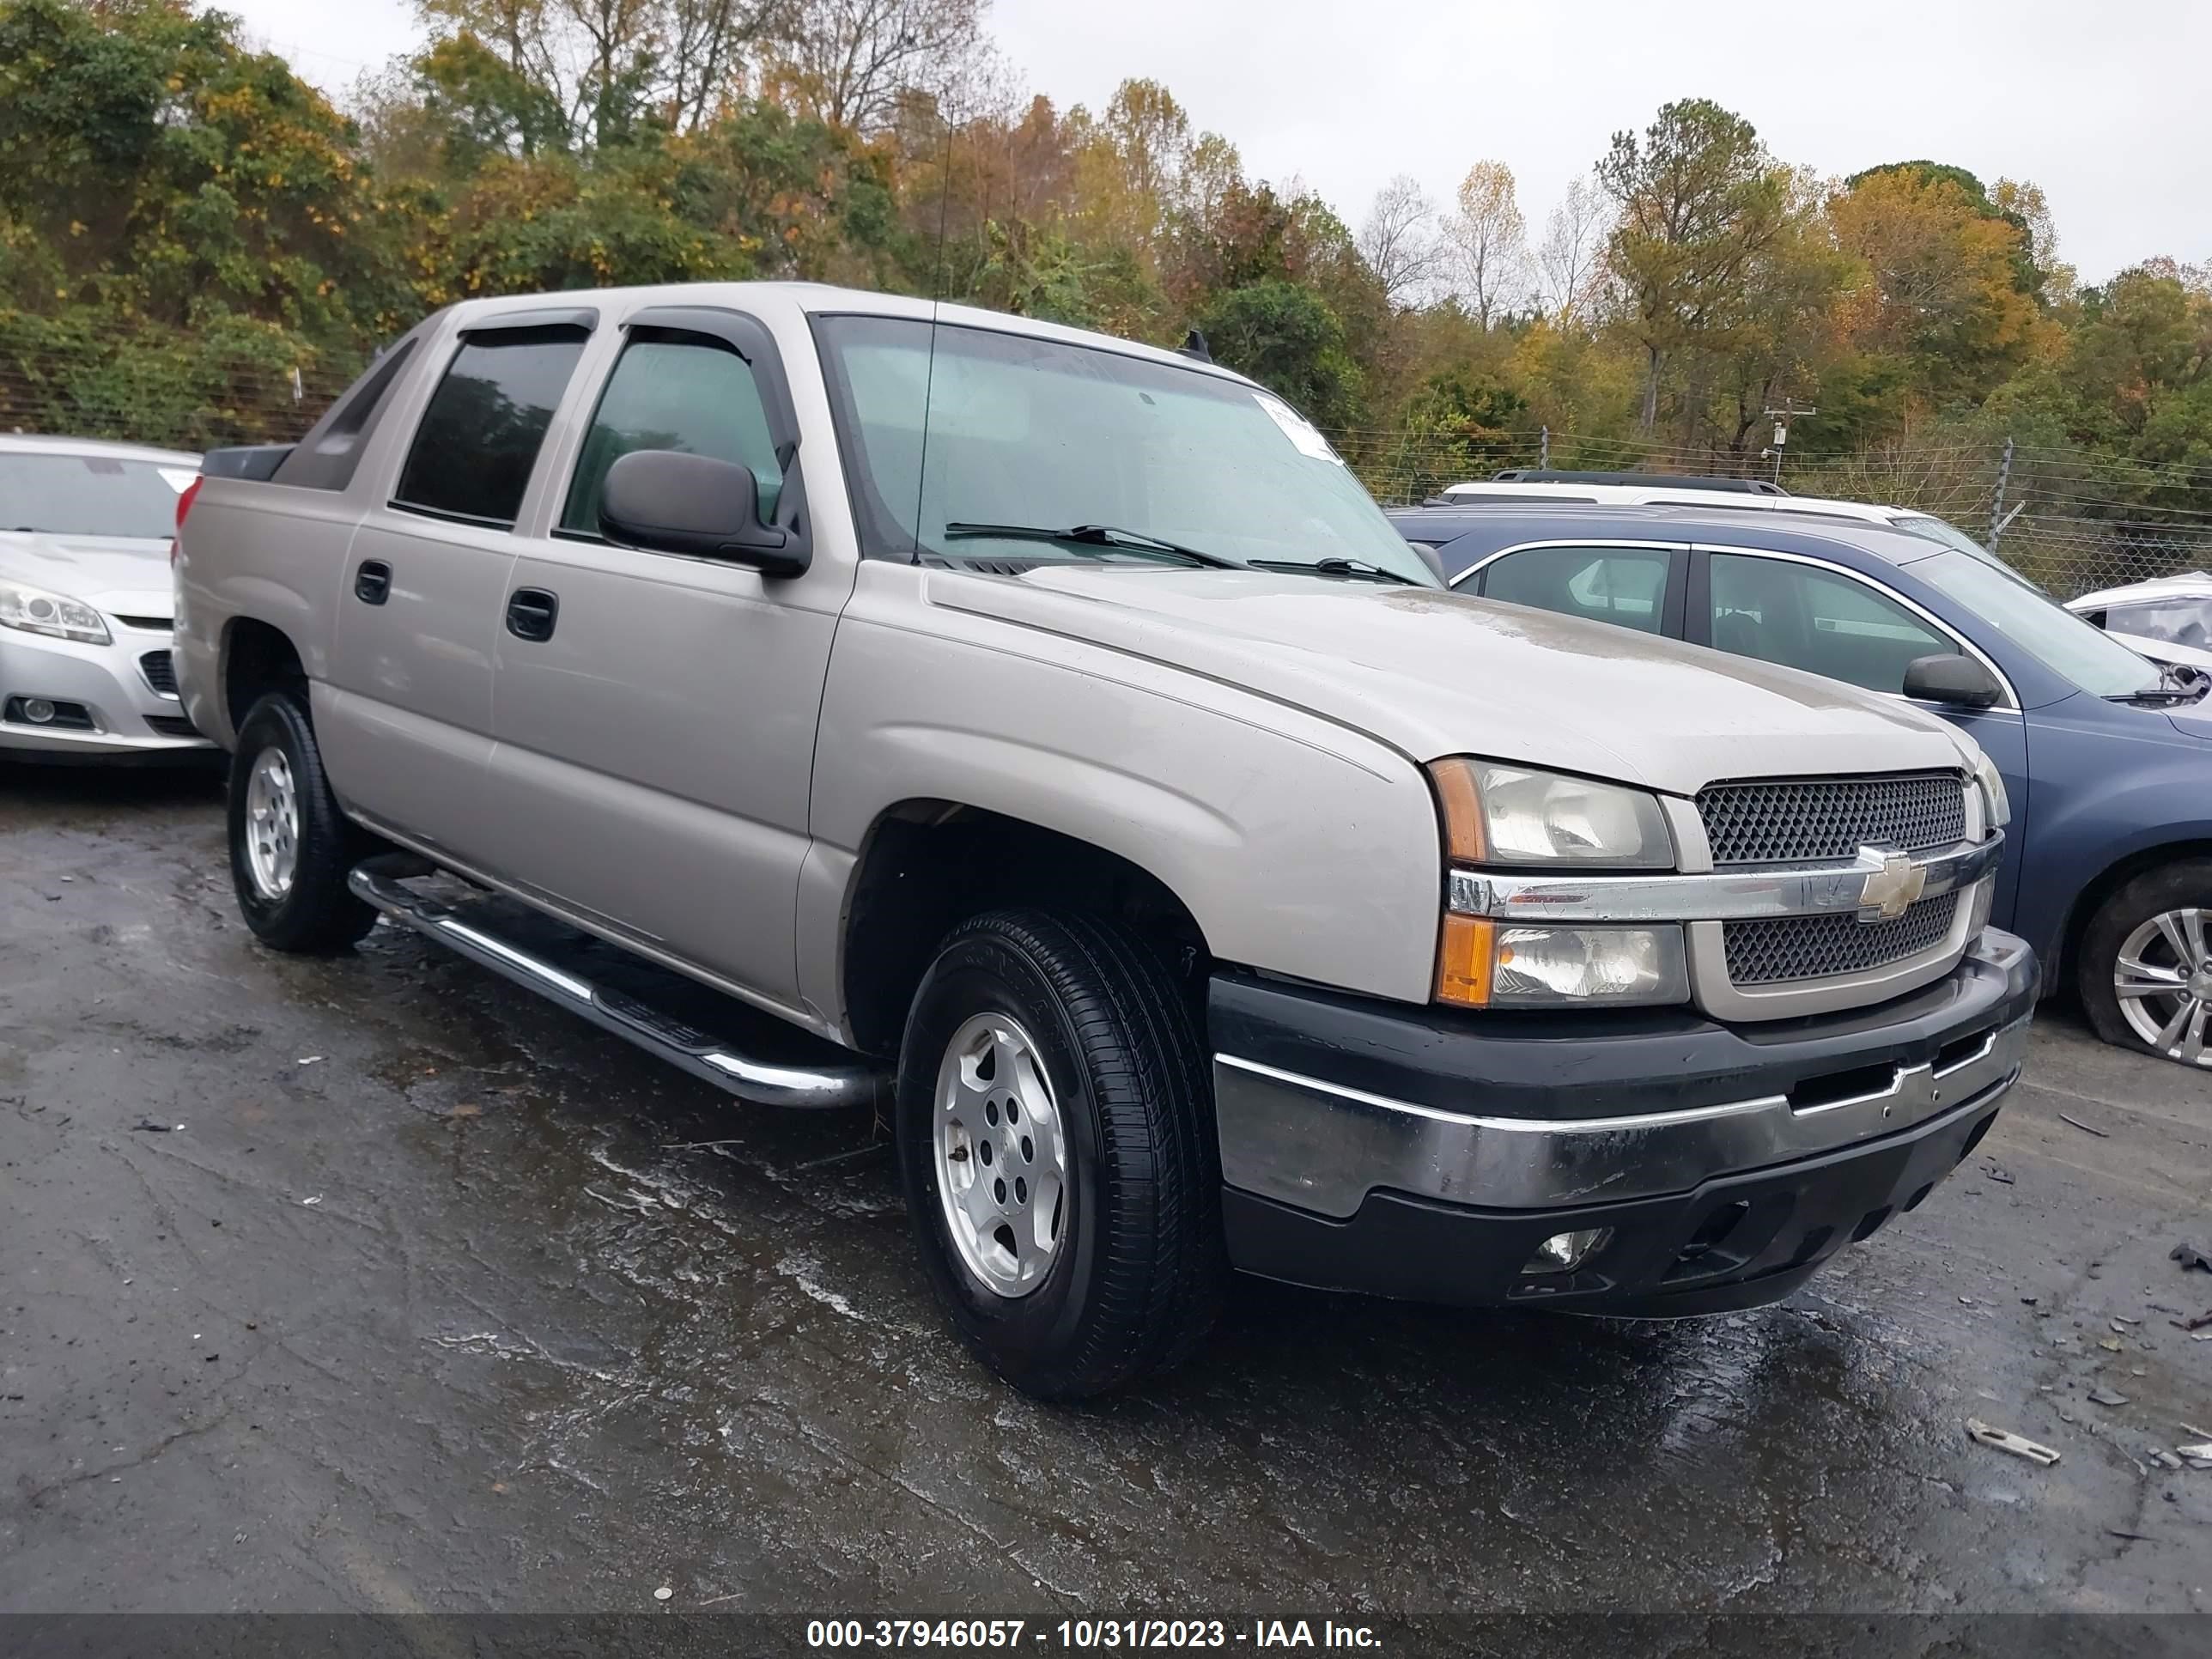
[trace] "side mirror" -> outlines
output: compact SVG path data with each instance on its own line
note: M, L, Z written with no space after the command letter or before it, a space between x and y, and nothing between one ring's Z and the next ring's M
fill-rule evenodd
M1977 708L1990 708L2002 700L2002 689L1991 672L1978 660L1962 653L1927 655L1912 660L1905 669L1902 690L1906 698L1942 705Z
M811 562L806 542L793 530L762 522L758 480L750 469L727 461L668 450L638 450L618 457L606 474L599 510L601 531L615 543L653 550L749 564L769 576L791 577L803 574Z

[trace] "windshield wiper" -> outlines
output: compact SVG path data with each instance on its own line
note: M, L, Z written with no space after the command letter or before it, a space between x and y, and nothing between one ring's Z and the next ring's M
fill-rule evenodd
M1379 565L1340 556L1332 556L1312 562L1268 560L1250 560L1251 568L1267 570L1310 572L1328 576L1370 580L1401 585L1414 585L1412 579Z
M1180 557L1194 564L1218 568L1240 568L1237 562L1146 534L1104 525L1088 524L1061 529L1037 526L959 521L947 523L944 534L949 538L988 538L1038 541L1082 546L1098 546Z
M2212 677L2196 670L2167 664L2156 664L2161 678L2157 685L2106 697L2107 701L2139 705L2161 706L2169 704L2195 702L2203 697L2212 684Z

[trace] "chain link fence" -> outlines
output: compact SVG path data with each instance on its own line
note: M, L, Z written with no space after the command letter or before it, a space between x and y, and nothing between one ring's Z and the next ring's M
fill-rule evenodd
M2028 447L1942 434L1899 439L1850 453L1785 452L1778 468L1771 455L1538 429L1478 436L1354 429L1332 433L1331 441L1377 498L1387 505L1408 505L1431 499L1454 483L1491 479L1504 470L1534 468L1763 479L1794 495L1905 507L1945 520L1999 552L2014 568L2058 598L2212 567L2212 468L2154 467L2074 448Z

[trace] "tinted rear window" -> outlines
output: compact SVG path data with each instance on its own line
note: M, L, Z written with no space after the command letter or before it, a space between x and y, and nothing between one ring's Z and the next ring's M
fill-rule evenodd
M0 453L0 532L23 531L93 537L158 539L173 535L178 495L196 475L196 468L107 457L57 454Z
M564 327L498 332L465 339L429 402L402 471L394 504L479 523L511 526L517 515L540 445L588 337L582 329Z

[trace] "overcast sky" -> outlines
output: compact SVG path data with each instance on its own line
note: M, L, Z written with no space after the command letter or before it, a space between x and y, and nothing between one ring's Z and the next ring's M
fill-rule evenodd
M1200 127L1219 131L1237 145L1252 177L1304 179L1357 228L1377 186L1406 171L1443 199L1473 160L1497 158L1515 170L1533 238L1567 180L1592 164L1615 129L1643 125L1666 100L1702 94L1748 117L1779 158L1837 176L1884 161L1924 157L2040 184L2054 212L2064 257L2091 283L2154 253L2212 260L2212 6L2203 0L2132 0L2097 8L2070 0L1863 0L1846 7L1658 4L1619 0L995 0L988 16L1001 53L1021 80L1062 104L1103 104L1122 77L1147 75L1166 83ZM411 0L226 0L257 37L332 90L421 40Z

